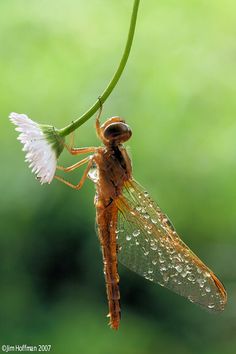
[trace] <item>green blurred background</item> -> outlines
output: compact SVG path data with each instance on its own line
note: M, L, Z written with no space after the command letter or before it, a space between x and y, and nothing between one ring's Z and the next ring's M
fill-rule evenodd
M14 130L7 117L11 111L27 114L38 122L53 124L60 129L87 110L104 88L117 67L125 42L133 1L83 0L30 0L0 0L0 79L1 83L0 106L1 127L0 222L0 344L51 344L55 353L110 354L188 353L217 354L234 354L236 350L236 282L235 267L236 237L236 98L235 60L236 56L236 3L232 0L179 0L141 1L134 45L125 71L120 82L104 106L103 119L115 115L123 116L133 129L133 136L128 145L132 158L135 178L148 189L152 196L169 216L183 239L215 272L226 286L229 298L228 305L222 314L212 315L165 289L151 283L120 266L122 317L120 331L114 332L108 328L106 316L107 308L101 254L95 230L94 187L89 180L78 193L55 181L51 185L40 186L24 162L24 156ZM76 145L81 146L98 145L92 118L76 134ZM60 164L68 165L78 160L64 151ZM75 171L70 177L74 182L79 180L80 171Z

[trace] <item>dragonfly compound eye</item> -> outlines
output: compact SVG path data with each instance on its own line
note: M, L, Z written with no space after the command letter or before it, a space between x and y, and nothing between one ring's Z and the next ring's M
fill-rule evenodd
M115 122L110 124L104 129L104 130L103 134L105 139L112 143L114 142L118 143L122 143L126 141L131 137L132 133L130 128L126 123L122 122Z

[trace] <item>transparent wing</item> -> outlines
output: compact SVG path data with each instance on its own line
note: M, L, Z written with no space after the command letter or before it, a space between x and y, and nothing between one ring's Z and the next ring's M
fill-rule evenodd
M166 215L163 214L158 206L151 200L149 196L137 182L130 180L125 185L122 195L116 201L119 210L119 214L117 228L117 240L119 248L118 255L119 261L133 271L139 274L149 280L157 283L187 298L191 301L211 310L216 311L222 311L227 300L226 292L223 286L214 274L184 243L179 237Z

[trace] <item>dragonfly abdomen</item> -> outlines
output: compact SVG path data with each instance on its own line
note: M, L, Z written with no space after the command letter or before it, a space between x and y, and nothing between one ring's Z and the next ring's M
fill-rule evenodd
M105 278L107 295L109 310L108 316L110 319L109 325L114 329L118 329L120 320L120 300L119 281L119 277L117 267L117 255L116 234L117 208L112 202L109 206L104 208L100 206L97 206L97 220L99 240L100 240L102 250L104 267L104 274Z

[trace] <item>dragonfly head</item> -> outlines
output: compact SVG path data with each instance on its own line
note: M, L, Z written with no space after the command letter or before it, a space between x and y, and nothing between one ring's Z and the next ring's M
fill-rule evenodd
M116 145L121 144L125 142L131 138L132 132L129 126L125 122L124 120L119 117L113 117L109 119L101 126L102 133L104 138L104 141L103 141L105 145L111 145L109 144Z

